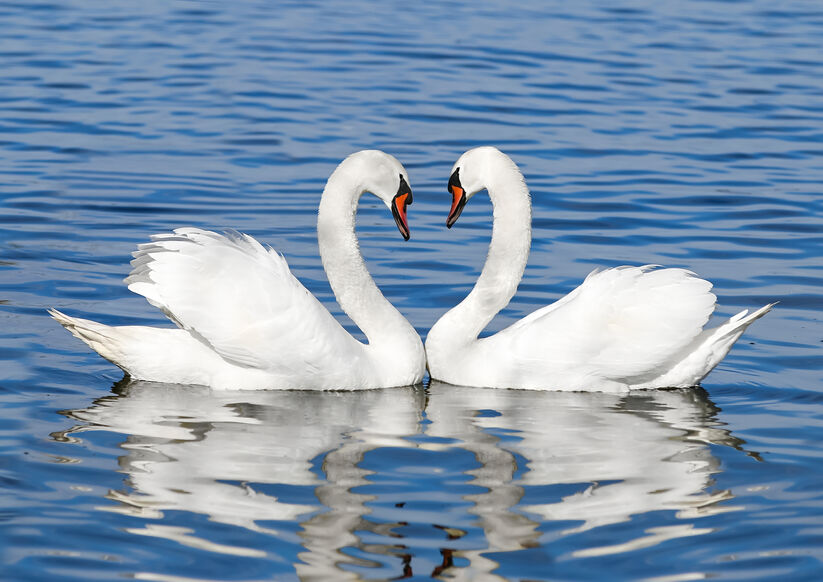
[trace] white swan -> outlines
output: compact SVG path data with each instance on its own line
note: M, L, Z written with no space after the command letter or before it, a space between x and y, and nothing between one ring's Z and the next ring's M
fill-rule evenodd
M215 389L352 389L401 386L419 383L425 372L425 354L419 335L407 320L386 300L368 273L355 237L355 218L359 197L368 190L390 207L403 238L409 238L405 207L413 201L405 169L395 158L378 150L361 151L346 158L330 176L321 199L318 215L318 240L323 266L341 307L367 336L368 345L355 340L311 293L292 275L284 258L246 234L230 233L226 236L194 228L176 229L173 234L154 235L152 242L138 246L127 281L129 288L163 311L180 329L137 326L111 327L51 310L50 314L73 334L135 379L171 383L207 385Z
M487 189L493 205L493 231L487 258L475 287L463 301L440 318L429 332L425 345L431 378L454 384L484 387L616 392L638 389L695 386L719 363L750 323L767 313L774 304L767 305L752 313L742 311L717 328L703 329L716 305L710 283L683 269L625 266L592 272L578 288L556 302L534 312L495 335L478 340L478 335L514 295L527 261L531 239L531 208L529 192L521 172L510 158L493 147L480 147L464 153L453 167L448 187L454 198L446 225L451 228L468 200L479 190Z

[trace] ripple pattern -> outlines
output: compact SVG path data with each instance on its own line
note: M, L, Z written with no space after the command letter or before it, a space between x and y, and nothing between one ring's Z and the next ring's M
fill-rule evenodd
M823 555L820 533L823 424L823 192L823 6L811 1L593 2L345 2L37 2L0 3L0 494L0 550L7 580L160 580L569 579L818 579ZM487 143L500 147L520 164L535 204L532 255L517 297L488 327L492 332L569 292L595 267L652 263L689 268L714 283L721 315L779 300L697 390L613 397L474 390L439 385L359 394L211 394L195 387L124 384L118 370L83 347L45 316L51 306L110 324L160 324L163 316L123 286L132 249L154 233L188 225L245 231L284 253L295 273L354 334L359 333L336 305L317 256L315 213L325 179L342 158L360 148L381 148L397 156L408 168L415 201L409 212L413 240L403 244L381 205L365 196L357 220L362 249L380 288L422 333L468 292L482 265L490 235L491 203L478 195L452 230L445 230L448 170L464 150Z

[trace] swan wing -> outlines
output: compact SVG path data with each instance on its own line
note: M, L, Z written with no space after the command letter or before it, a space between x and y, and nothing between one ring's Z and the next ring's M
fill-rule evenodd
M700 333L714 310L715 296L710 292L712 285L687 270L672 268L662 269L652 265L639 267L627 266L592 272L579 287L558 301L529 315L498 334L511 348L513 353L523 355L523 365L539 361L578 366L580 370L597 376L606 371L612 379L640 378L657 374L682 357L693 341Z
M224 235L194 228L180 228L171 233L152 236L151 242L140 245L134 255L132 272L126 279L129 289L143 296L153 305L159 308L176 324L210 347L226 360L240 366L263 369L276 374L298 373L302 376L350 363L362 350L362 345L350 335L328 311L292 274L285 259L270 248L266 248L250 236L235 232Z

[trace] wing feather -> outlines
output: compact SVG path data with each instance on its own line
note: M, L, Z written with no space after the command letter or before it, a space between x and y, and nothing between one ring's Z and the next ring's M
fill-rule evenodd
M498 334L513 346L512 353L523 354L523 367L541 361L561 363L578 362L582 370L595 375L600 370L609 370L612 379L619 380L642 378L645 374L658 373L662 366L677 360L702 330L714 310L715 300L710 283L683 269L665 269L648 265L641 267L619 267L591 273L580 286L562 299L531 314Z
M358 356L363 348L334 318L322 304L293 276L284 257L247 235L235 232L222 234L194 228L179 228L172 233L153 236L151 242L140 245L134 255L132 272L126 279L129 289L143 296L153 305L159 308L176 324L207 344L225 359L236 365L264 369L276 373L308 372L326 370Z

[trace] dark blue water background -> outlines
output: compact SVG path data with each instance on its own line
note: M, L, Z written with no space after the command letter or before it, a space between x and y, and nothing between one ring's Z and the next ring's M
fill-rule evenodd
M376 579L573 580L820 579L823 554L823 202L823 5L814 1L578 2L144 2L0 2L0 552L3 580L343 580ZM357 222L362 248L379 286L422 333L469 290L485 257L490 231L489 199L478 195L453 230L445 230L447 172L461 152L480 144L495 144L520 163L534 196L533 254L517 297L490 328L497 329L570 291L596 266L655 263L689 268L714 282L722 316L777 300L780 306L754 325L699 390L657 391L624 397L455 388L441 385L359 393L213 393L197 387L117 384L123 375L46 317L49 305L110 324L164 324L161 314L123 286L131 251L152 234L185 225L246 231L284 253L298 277L351 329L333 299L317 256L314 222L323 181L344 156L358 149L380 147L405 162L415 193L411 242L403 243L381 203L365 197Z

